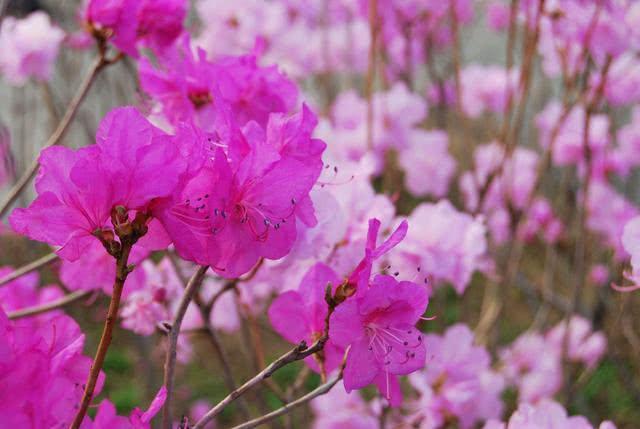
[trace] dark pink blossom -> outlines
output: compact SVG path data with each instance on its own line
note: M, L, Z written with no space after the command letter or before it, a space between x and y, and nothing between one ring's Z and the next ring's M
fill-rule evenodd
M317 263L305 274L297 291L288 291L281 294L275 299L268 311L270 321L276 331L288 341L297 344L304 340L310 345L325 333L328 306L325 300L325 293L329 284L333 293L341 283L341 279L330 267L322 263ZM329 339L325 344L323 351L324 361L324 368L327 373L332 371L339 366L344 350L338 347ZM314 357L310 356L304 360L313 370L319 372L320 368Z
M243 129L245 136L237 134L237 140L226 143L226 154L221 146L215 152L213 160L208 160L201 172L186 185L178 201L161 215L163 223L173 239L177 251L186 259L208 265L225 277L236 277L248 271L260 258L279 259L289 253L297 237L296 224L298 220L311 227L317 222L309 195L320 174L322 167L321 155L325 147L324 142L310 137L316 123L316 116L304 105L302 112L288 118L272 114L265 132L253 121Z
M122 206L132 214L136 211L148 211L153 200L172 195L179 183L186 164L171 137L154 127L134 108L117 108L109 113L100 124L96 138L97 144L76 151L62 147L51 147L41 153L39 174L36 180L36 189L38 196L28 208L15 210L9 219L14 230L35 240L61 247L57 252L64 258L74 262L96 240L94 232L108 227L107 223L114 207Z
M421 332L414 327L427 308L428 298L426 287L407 281L398 282L392 276L378 275L373 280L370 287L361 295L348 299L337 307L330 319L330 327L329 336L338 347L349 348L344 375L344 385L347 392L374 383L392 405L399 405L402 396L396 376L408 374L421 368L425 365L426 350Z

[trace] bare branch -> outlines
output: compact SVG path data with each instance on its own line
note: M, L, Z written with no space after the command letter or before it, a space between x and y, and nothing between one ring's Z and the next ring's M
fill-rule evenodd
M292 409L305 404L315 398L329 392L342 378L342 370L341 373L326 383L321 385L312 391L296 400L287 404L272 412L242 424L233 427L232 429L247 429L256 427L266 423L280 416L290 412ZM199 427L197 424L194 429Z
M163 410L163 428L171 428L172 423L171 408L171 403L173 390L175 366L177 353L177 343L181 325L186 312L189 305L201 284L209 267L207 266L201 266L193 275L186 286L175 315L169 332L168 345L164 370L164 384L167 390L167 395Z
M14 311L7 314L8 319L13 320L45 313L60 308L89 296L94 291L90 290L80 290L69 294L59 299L43 304Z
M315 342L308 348L305 341L303 341L295 347L277 359L260 372L237 389L233 391L226 397L202 417L195 425L193 429L201 429L233 401L241 396L247 391L264 380L270 377L279 369L291 363L305 358L323 349L324 345L327 341L327 337L323 337Z
M5 276L0 279L0 286L4 285L18 278L42 267L58 259L58 255L54 253L50 253L30 263L19 268Z

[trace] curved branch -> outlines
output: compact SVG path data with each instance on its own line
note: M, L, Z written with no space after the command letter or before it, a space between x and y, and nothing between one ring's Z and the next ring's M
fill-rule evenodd
M50 253L28 264L21 267L1 278L0 279L0 286L4 285L16 279L48 264L58 259L58 255L54 253Z
M65 134L73 120L81 104L100 71L106 66L113 63L116 60L107 60L104 55L100 55L93 63L87 75L78 89L74 97L69 104L65 113L52 135L49 138L42 149L58 144ZM0 204L0 218L5 215L12 204L22 192L31 180L35 174L39 164L38 160L35 159L10 190Z
M264 380L270 377L279 369L291 363L305 358L323 349L328 337L323 337L314 343L308 348L305 341L303 341L295 347L277 359L260 372L237 389L232 392L204 415L196 424L193 429L201 429L233 401L243 395L247 391Z
M289 412L296 407L303 405L315 398L329 392L342 378L342 370L339 375L326 383L321 385L312 391L296 400L287 404L285 404L280 408L272 412L247 422L233 427L232 429L247 429L256 427L266 423L276 418ZM194 429L198 427L197 424Z
M181 325L189 304L200 286L209 267L207 266L201 266L192 276L186 286L178 307L169 332L168 345L164 369L164 384L166 387L167 394L163 409L163 428L171 428L172 422L171 409L171 405L177 349L177 343Z
M8 319L13 320L45 313L60 308L89 296L94 291L90 290L80 290L69 294L57 300L51 301L47 303L18 310L12 311L7 314Z
M117 319L119 306L122 293L126 279L131 270L128 264L128 260L132 247L132 243L123 243L122 248L116 259L116 276L108 311L99 345L89 373L80 405L72 423L69 429L79 429L86 414L93 396L98 377L102 368L106 355L112 339L113 331Z

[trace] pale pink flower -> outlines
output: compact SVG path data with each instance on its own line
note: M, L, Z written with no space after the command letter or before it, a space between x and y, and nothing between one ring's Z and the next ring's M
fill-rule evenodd
M21 86L30 78L45 81L50 80L61 43L65 37L64 31L52 24L48 15L41 11L37 11L22 19L18 20L9 16L5 17L0 28L0 72L10 84Z

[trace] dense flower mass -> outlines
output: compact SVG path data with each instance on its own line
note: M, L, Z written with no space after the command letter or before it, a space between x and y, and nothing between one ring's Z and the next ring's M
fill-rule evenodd
M579 429L637 427L640 412L634 401L640 388L636 307L640 289L640 203L637 183L640 161L640 2L628 0L306 0L85 0L78 6L70 2L10 2L0 10L0 91L0 426L27 428L116 429L247 427L267 425L321 429Z

